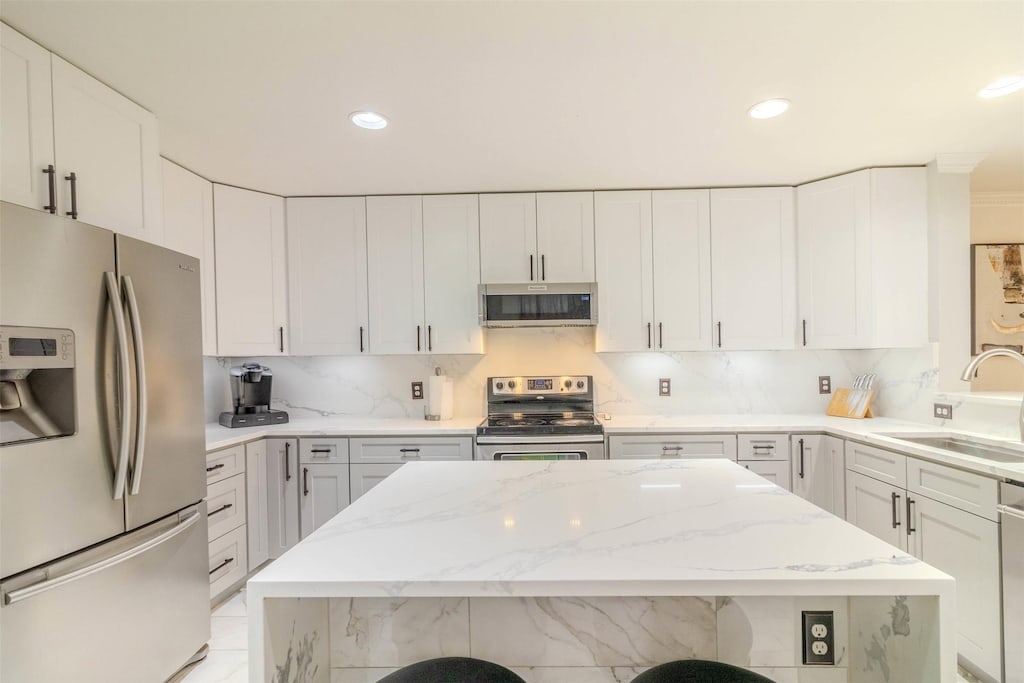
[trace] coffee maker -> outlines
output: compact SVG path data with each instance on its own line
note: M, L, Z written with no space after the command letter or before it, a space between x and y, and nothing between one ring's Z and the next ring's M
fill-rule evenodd
M289 421L287 412L270 408L271 399L272 373L269 367L256 363L249 362L230 369L233 410L221 413L219 423L226 427L241 427L287 423Z

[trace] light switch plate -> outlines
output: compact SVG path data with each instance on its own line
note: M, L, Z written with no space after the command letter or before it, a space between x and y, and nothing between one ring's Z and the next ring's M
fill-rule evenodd
M659 396L671 396L671 378L659 378Z
M419 381L415 381L411 383L412 391L412 397L414 400L423 399L424 395L423 382Z
M830 376L819 376L818 379L819 394L831 394L831 380Z

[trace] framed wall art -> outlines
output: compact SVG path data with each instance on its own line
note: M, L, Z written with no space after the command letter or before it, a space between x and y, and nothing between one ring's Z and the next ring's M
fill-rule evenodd
M1000 346L1024 353L1024 267L1022 263L1023 243L1006 243L1002 244L972 244L972 347L974 355Z

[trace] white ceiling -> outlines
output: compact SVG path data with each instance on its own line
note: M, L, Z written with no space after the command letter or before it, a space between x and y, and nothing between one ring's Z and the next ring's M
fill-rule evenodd
M911 2L331 2L95 1L3 0L0 18L156 113L160 120L162 153L210 179L285 195L410 193L792 184L871 165L925 164L941 153L987 153L971 178L974 191L1024 190L1024 91L991 101L975 97L981 87L1003 74L1024 74L1024 2ZM792 99L790 114L758 122L745 115L749 105L772 96ZM346 121L349 111L375 109L392 119L385 131L361 131Z

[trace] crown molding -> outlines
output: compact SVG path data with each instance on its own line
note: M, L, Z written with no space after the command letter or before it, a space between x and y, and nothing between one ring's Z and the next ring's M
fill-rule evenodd
M974 169L987 155L983 153L941 153L936 155L936 167L938 172L943 173L971 173Z
M991 191L987 192L972 192L970 198L970 203L972 207L1017 206L1024 206L1024 191Z

